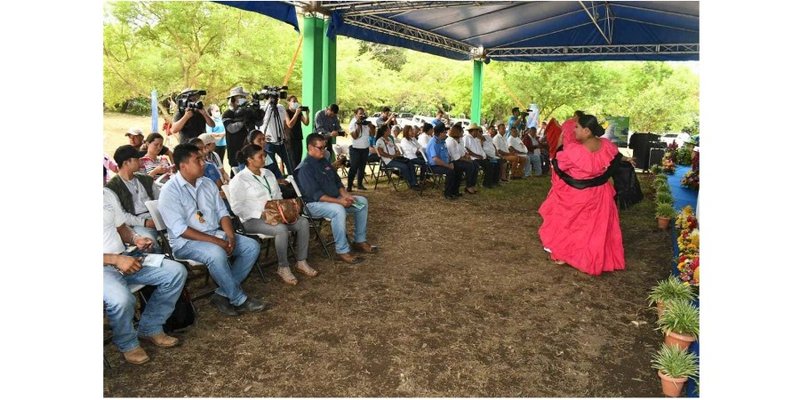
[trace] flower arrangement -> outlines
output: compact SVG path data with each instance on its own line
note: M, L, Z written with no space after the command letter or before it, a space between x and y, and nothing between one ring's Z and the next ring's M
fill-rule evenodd
M683 146L675 151L675 162L679 165L685 165L687 166L692 164L692 158L693 150L687 146Z
M699 254L691 255L681 255L678 260L678 264L677 268L679 272L679 278L688 285L699 286L699 274L700 258Z
M692 207L687 205L681 211L676 217L675 227L679 232L677 236L677 243L679 249L677 263L677 268L679 272L679 278L685 283L690 285L699 286L699 267L700 263L699 248L700 233L699 228L699 223L693 211Z
M681 184L682 186L690 189L699 190L699 171L689 170L684 176L681 180Z
M666 151L662 159L662 163L661 164L663 172L670 175L674 174L676 166L674 160L674 153L671 151Z

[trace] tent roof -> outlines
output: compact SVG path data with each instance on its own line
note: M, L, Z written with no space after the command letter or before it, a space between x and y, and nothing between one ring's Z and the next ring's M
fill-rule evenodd
M331 17L328 36L342 35L372 42L402 47L459 60L482 58L507 61L678 60L699 60L699 1L607 1L603 2L577 1L488 2L476 1L295 1L291 3L308 11L320 12ZM237 7L262 13L263 2L224 2Z

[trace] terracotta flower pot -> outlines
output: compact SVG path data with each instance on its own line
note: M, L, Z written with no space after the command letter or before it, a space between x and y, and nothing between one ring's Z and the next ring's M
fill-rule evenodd
M685 383L688 379L687 377L675 378L658 371L658 375L661 379L662 386L662 390L664 395L670 397L676 397L680 396L683 390Z
M664 230L668 229L671 218L663 217L657 217L658 223L658 228L662 230Z
M671 331L667 331L665 335L664 344L671 346L677 346L681 349L687 349L690 344L696 340L695 336L690 336L677 333Z

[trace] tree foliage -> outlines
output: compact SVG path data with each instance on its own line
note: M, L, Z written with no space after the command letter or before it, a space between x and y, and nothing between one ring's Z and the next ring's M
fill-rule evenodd
M106 2L104 26L104 102L109 109L130 99L147 98L153 88L164 98L187 87L202 88L208 91L206 102L224 103L230 88L241 85L250 92L266 85L282 84L301 36L288 25L265 16L210 2ZM482 117L484 121L507 119L513 106L526 107L533 102L539 106L541 118L563 120L579 109L600 116L630 116L632 131L662 132L683 130L699 133L699 78L687 68L660 62L548 62L542 63L494 62L484 66ZM472 62L456 61L401 48L363 42L340 36L337 40L337 100L342 111L341 119L348 119L355 107L364 106L371 115L384 105L398 111L430 115L441 109L456 117L470 115L472 91ZM290 93L301 95L302 51L289 78Z

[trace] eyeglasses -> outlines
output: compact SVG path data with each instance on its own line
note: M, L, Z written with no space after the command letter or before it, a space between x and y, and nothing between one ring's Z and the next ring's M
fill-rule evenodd
M326 150L326 146L324 145L322 146L310 146L317 149L321 151L325 151Z

